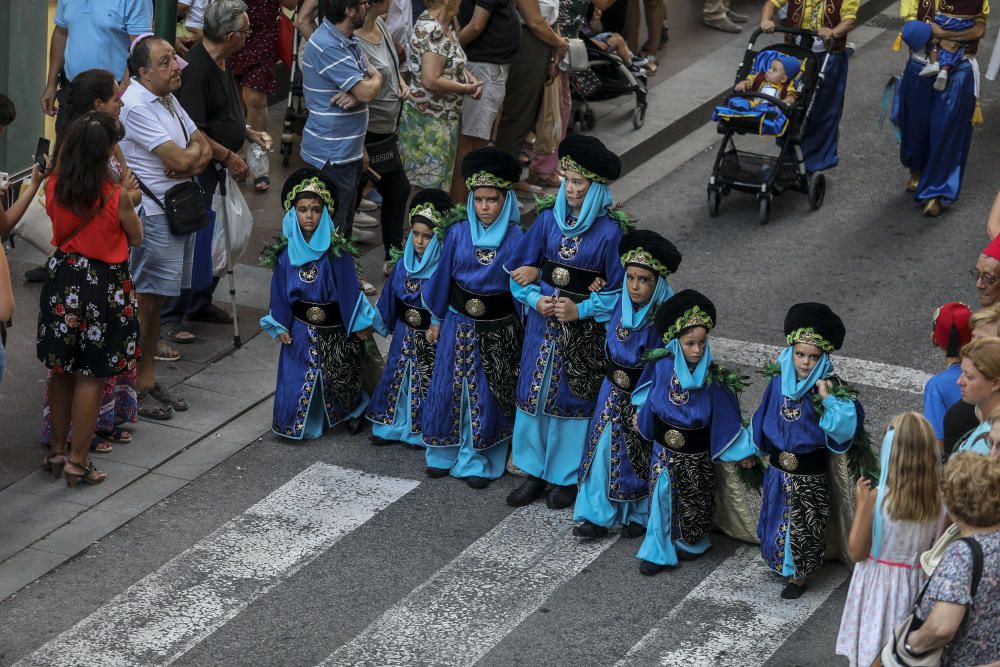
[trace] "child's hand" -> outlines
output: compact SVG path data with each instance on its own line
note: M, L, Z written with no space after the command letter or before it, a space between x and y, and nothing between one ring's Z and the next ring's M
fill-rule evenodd
M570 299L566 298L561 298L556 301L554 308L554 315L559 322L568 322L575 321L579 319L578 309L576 303Z
M274 339L279 343L284 345L288 345L292 342L290 334L287 332L282 332Z
M733 89L737 92L745 92L749 88L750 82L746 80L744 80L737 83Z
M372 338L372 334L373 328L370 326L366 328L359 331L355 334L359 339L364 341L368 340Z
M756 459L754 455L751 455L737 462L736 464L745 469L749 469L753 467Z
M434 344L438 343L440 329L440 325L436 325L432 324L428 328L426 332L426 338L429 343Z
M816 388L819 395L823 400L829 396L830 396L829 387L829 381L820 379L816 381Z
M592 292L598 292L602 290L608 284L602 277L598 276L599 277L595 277L588 289Z
M540 276L540 272L538 268L531 266L522 266L511 272L511 278L521 287L537 282Z
M536 305L536 310L544 317L550 317L554 315L555 311L555 300L549 296L543 296L538 301Z
M871 481L863 477L858 479L855 490L855 498L857 506L864 507L873 504L877 495L877 487L871 483Z

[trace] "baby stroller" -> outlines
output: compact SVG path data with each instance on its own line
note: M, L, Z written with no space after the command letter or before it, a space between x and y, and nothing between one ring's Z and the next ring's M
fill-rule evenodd
M734 136L747 134L769 136L761 133L761 120L742 118L719 119L717 131L724 136L714 163L708 186L708 204L710 216L717 217L722 198L733 189L756 195L759 205L759 222L763 225L768 223L772 198L788 190L797 190L807 194L810 208L817 211L822 205L825 194L825 175L820 172L807 174L801 147L801 139L806 128L817 90L822 85L827 58L826 53L816 53L810 47L818 34L805 30L776 26L775 32L800 37L803 44L785 43L772 44L758 50L754 44L763 32L759 28L753 32L736 76L736 83L748 76L759 54L767 50L773 50L803 61L796 84L797 96L792 104L759 92L732 92L725 97L724 106L735 98L759 99L776 107L788 118L783 133L778 139L780 150L778 156L741 151L736 148Z
M570 47L561 67L569 72L571 94L573 101L572 126L575 132L593 130L596 123L594 113L588 102L613 99L623 95L634 94L636 103L631 116L633 126L636 130L643 127L647 105L647 81L644 75L635 73L614 53L603 51L586 38L570 39Z
M294 144L295 135L301 136L308 113L305 103L302 82L302 74L300 66L300 53L304 45L301 41L299 33L295 28L292 39L292 56L289 71L290 79L288 97L281 138L281 145L282 165L288 167ZM296 10L296 15L301 8L302 0L299 0Z

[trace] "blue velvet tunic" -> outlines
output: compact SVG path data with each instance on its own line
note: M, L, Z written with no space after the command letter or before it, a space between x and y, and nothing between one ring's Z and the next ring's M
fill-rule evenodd
M487 382L474 321L449 307L449 293L453 281L468 291L481 294L491 294L508 291L509 277L503 267L511 262L523 236L522 230L514 224L509 225L503 240L495 250L477 247L472 243L469 221L463 220L448 227L438 266L434 274L423 286L423 303L441 323L434 368L427 397L423 405L420 423L425 445L432 447L468 446L478 452L509 441L513 428L513 415L503 415ZM472 433L464 434L462 425L467 419Z

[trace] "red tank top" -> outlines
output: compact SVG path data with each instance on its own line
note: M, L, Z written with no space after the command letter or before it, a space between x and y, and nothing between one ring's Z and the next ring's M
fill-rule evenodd
M129 256L128 242L118 218L118 210L121 187L107 180L102 189L101 199L103 205L81 231L59 247L63 252L76 253L88 258L110 263L122 263L127 261ZM55 190L58 174L54 174L48 178L46 186L46 210L52 222L53 230L52 242L54 246L71 235L87 219L79 217L71 211L59 205L55 200Z

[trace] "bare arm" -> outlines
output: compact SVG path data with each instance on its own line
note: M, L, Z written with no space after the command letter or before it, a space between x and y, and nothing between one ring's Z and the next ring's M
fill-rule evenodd
M10 209L5 212L0 205L0 236L7 236L20 220L30 203L37 193L45 177L35 164L32 169L32 177L23 188L17 200L12 204Z
M478 39L485 29L491 16L491 11L482 7L477 5L469 22L466 26L462 28L458 35L460 44L465 47L470 43Z
M364 78L356 83L348 92L352 95L359 101L363 103L371 102L378 94L382 85L382 76L369 62L368 67L368 75Z
M12 289L11 276L6 256L2 244L0 244L0 322L5 322L11 318L15 309L15 303Z
M153 149L153 153L163 162L165 169L172 173L176 178L188 178L202 173L210 160L212 156L211 150L202 132L196 131L191 136L191 140L187 148L182 148L172 141L167 141Z
M516 0L516 7L525 24L538 39L550 46L557 49L563 50L568 47L568 41L561 37L544 19L541 13L538 0Z
M426 52L421 55L421 85L427 90L434 93L470 94L474 88L473 84L455 81L442 75L445 62L445 58L437 53Z
M959 628L967 610L964 605L940 601L936 601L928 617L920 628L908 636L907 642L915 653L924 653L946 645L953 639Z
M775 25L774 18L777 12L777 8L770 0L766 0L761 8L760 23L761 30L766 33L770 33L774 31Z
M942 29L934 23L931 23L932 33L935 38L956 41L972 41L980 39L984 36L986 27L984 22L977 21L973 27L962 31L948 31Z
M56 113L55 100L58 81L58 76L64 65L64 54L68 31L64 28L55 26L52 31L49 58L49 65L46 82L40 102L43 113L54 117Z
M142 193L132 171L128 166L120 147L116 145L114 150L116 158L121 166L122 171L121 184L125 193L132 201L135 206L141 205Z
M871 551L872 543L872 530L875 502L878 490L863 478L858 480L856 487L856 509L849 536L848 545L848 553L853 562L861 562L867 559Z
M997 236L1000 231L1000 192L999 190L994 200L988 219L987 228L988 234L991 239Z
M130 199L123 190L119 197L118 208L118 216L120 224L130 246L139 246L142 242L143 237L141 224L133 204Z
M318 0L304 0L302 5L295 18L294 23L296 28L303 36L307 41L316 29L317 25L316 20L318 16Z

